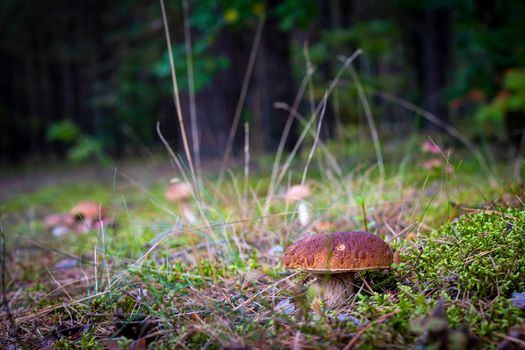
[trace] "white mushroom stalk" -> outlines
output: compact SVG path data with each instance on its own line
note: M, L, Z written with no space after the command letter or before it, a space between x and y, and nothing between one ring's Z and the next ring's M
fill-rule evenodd
M71 214L67 213L61 213L59 214L50 214L45 217L43 221L44 227L49 231L56 237L59 237L69 233L75 225L75 219Z
M302 226L307 226L310 222L310 216L307 204L303 201L299 201L298 204L298 215L299 221Z
M188 183L184 182L177 178L173 178L175 179L170 180L170 184L168 188L165 193L166 200L171 202L175 202L179 205L182 215L187 222L191 224L196 224L197 220L190 205L189 206L189 201L192 195L192 187Z
M187 202L185 202L180 204L182 213L185 219L191 224L195 224L197 221L196 217L193 212L193 211Z
M308 197L311 193L310 189L308 185L294 185L289 188L285 195L286 202L296 202L299 222L303 227L308 225L310 222L310 215L307 203L304 199Z

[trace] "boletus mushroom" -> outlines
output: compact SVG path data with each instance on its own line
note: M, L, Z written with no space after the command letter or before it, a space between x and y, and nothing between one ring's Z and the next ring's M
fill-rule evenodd
M393 250L379 236L363 231L352 232L320 233L300 239L286 249L281 259L287 269L296 269L316 275L321 289L321 297L327 306L332 307L338 306L353 294L353 285L355 273L361 271L388 268L393 262Z
M170 180L170 184L167 189L165 193L165 197L167 201L171 202L175 202L179 205L183 215L189 223L195 223L196 219L189 205L189 201L192 195L192 188L190 184L184 182L177 178L175 178Z
M70 214L77 220L87 219L92 220L99 220L105 218L107 214L107 210L101 205L103 204L93 201L83 201L78 203L70 210Z
M86 232L92 229L99 227L101 222L108 224L107 216L107 212L106 208L101 205L103 204L93 201L82 201L75 205L70 211L70 213L73 217L77 223L76 227L76 231L81 232Z

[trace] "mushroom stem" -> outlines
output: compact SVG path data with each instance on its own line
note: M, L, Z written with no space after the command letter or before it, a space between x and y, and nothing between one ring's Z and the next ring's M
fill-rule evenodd
M298 213L299 221L302 226L307 226L309 223L309 217L310 217L307 205L304 201L300 200L298 203Z
M197 220L192 210L187 202L181 202L180 205L181 210L183 215L187 221L191 224L197 223L196 222Z
M346 273L323 275L318 276L319 284L321 288L321 296L324 302L328 307L332 308L337 306L353 295L353 284L355 275L354 271Z

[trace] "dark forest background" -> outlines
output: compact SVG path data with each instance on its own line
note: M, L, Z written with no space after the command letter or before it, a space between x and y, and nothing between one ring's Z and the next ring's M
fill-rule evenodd
M397 0L383 1L361 0L289 0L279 1L219 0L177 1L165 0L185 121L192 145L190 96L195 93L195 112L198 128L198 142L202 158L221 157L226 147L253 47L257 50L233 149L242 152L244 123L250 125L252 152L272 151L276 148L289 114L285 109L275 107L276 101L292 105L307 68L307 55L316 71L298 110L305 116L310 112L309 98L319 101L344 60L359 48L364 51L353 64L367 93L381 134L402 135L413 131L436 132L438 127L380 97L377 91L383 91L420 106L475 140L501 143L519 147L525 118L525 44L525 3L521 1L448 0ZM155 128L158 121L164 134L173 145L181 145L176 114L173 104L171 75L160 4L155 1L82 1L48 0L34 1L2 0L0 10L0 160L3 164L38 159L100 160L136 155L161 144ZM329 139L366 121L350 72L346 71L328 105L322 136ZM189 16L193 81L188 79L187 50L189 42L185 38L185 14ZM291 145L301 125L295 121L289 140ZM263 28L258 41L257 27Z

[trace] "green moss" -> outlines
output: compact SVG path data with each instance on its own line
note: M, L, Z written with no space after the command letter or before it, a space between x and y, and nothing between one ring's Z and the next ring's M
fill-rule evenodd
M445 310L446 320L450 329L457 329L465 325L473 336L485 340L489 339L499 341L497 334L505 334L511 326L525 322L525 315L522 310L512 307L511 296L512 292L525 290L525 260L522 255L525 248L525 211L513 210L507 210L500 212L486 212L464 216L454 222L445 225L417 243L405 257L405 262L394 269L398 279L397 291L378 293L371 296L361 296L358 300L357 313L366 321L374 320L394 309L399 311L384 323L375 325L362 338L363 348L373 348L381 338L386 343L392 342L402 344L414 342L422 336L429 325L425 323L441 300Z
M423 243L424 247L421 253L416 250L412 251L411 256L418 278L422 287L428 290L435 289L445 290L450 296L468 296L470 301L474 303L478 301L499 296L509 296L512 291L523 290L525 286L525 260L523 254L525 247L524 231L525 227L525 211L508 211L504 212L482 213L462 217L460 220L444 226L439 230L435 232Z

